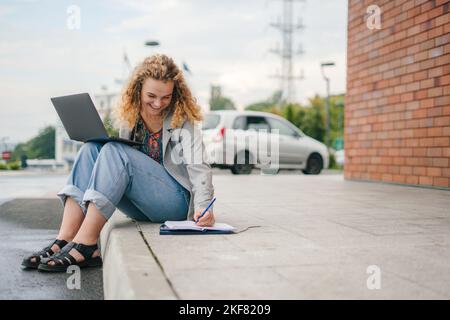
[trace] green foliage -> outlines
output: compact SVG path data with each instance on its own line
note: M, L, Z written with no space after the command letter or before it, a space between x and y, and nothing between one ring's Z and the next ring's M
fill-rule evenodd
M264 101L249 105L244 109L251 110L269 112L280 115L302 130L306 134L319 141L325 142L326 138L326 98L316 95L308 100L307 106L303 106L299 104L288 104L280 107L281 101L281 92L277 90L271 97ZM338 145L339 140L343 140L344 116L344 95L330 96L330 141L331 145Z
M337 169L338 167L338 165L337 165L335 157L333 153L330 153L329 156L329 169Z
M0 163L0 170L7 170L8 168L6 164L2 163Z
M14 150L11 155L11 159L12 161L16 161L20 159L23 155L26 155L26 144L24 143L21 143L17 144Z
M234 110L236 109L234 104L232 100L228 98L223 96L221 96L217 97L211 98L209 102L211 111L222 110Z
M20 160L22 155L26 155L30 159L51 159L55 158L55 127L51 126L47 126L39 131L38 135L25 143L21 143L16 146L12 154L11 160L14 161Z
M8 163L8 165L7 165L9 170L19 170L21 167L20 162L16 162L18 161L14 162Z
M325 102L325 101L317 95L309 99L309 106L306 110L301 129L304 133L313 138L319 141L325 142L326 128Z
M104 117L103 122L109 136L118 137L119 135L119 130L114 127L112 117L108 114Z
M344 168L336 162L336 159L334 154L330 152L329 157L329 169L334 169L341 170Z
M276 106L280 104L282 93L281 91L275 91L273 95L264 101L251 104L246 107L245 106L245 110L254 111L271 112L278 109L277 108Z

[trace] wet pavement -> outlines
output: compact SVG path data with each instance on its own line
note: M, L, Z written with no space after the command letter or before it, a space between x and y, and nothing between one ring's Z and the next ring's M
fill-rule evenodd
M69 289L67 283L72 284L73 274L69 273L62 273L50 274L22 268L21 264L23 257L48 245L55 239L62 219L62 207L60 202L56 197L56 192L64 183L66 175L40 175L27 176L0 176L0 287L0 299L62 299L66 300L77 299L83 300L88 299L103 299L102 268L81 270L80 289Z

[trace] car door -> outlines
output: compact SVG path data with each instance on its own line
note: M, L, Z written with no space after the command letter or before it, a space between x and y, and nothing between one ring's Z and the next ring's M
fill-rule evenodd
M240 126L243 126L245 133L246 141L247 139L245 148L251 152L255 156L258 163L263 164L270 160L270 148L268 147L269 141L268 136L269 138L270 127L266 120L265 116L249 115L243 116L246 122L240 121Z
M280 163L285 164L303 164L306 160L307 155L305 148L302 147L302 138L300 134L296 131L288 124L286 120L282 120L270 117L267 117L267 122L269 123L272 133L276 135L272 130L279 130L279 139L280 159ZM281 162L281 157L283 158L283 162Z

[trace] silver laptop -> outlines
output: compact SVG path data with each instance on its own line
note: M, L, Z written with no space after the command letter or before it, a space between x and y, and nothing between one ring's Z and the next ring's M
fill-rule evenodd
M112 141L120 142L130 145L141 145L143 143L117 137L110 137L107 132L101 119L95 107L93 102L88 93L77 94L50 98L59 116L64 127L69 135L70 139L85 142L97 142L104 143Z

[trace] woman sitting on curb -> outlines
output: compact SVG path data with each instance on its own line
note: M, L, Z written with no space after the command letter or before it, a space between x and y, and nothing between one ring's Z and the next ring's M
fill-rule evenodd
M119 119L125 125L121 130L121 137L144 143L137 148L116 142L109 142L103 145L99 143L85 143L79 151L66 184L58 194L64 206L63 220L57 238L52 244L24 259L22 265L28 268L36 268L43 271L65 272L70 265L77 265L81 267L95 267L103 265L97 245L100 232L117 207L129 217L138 221L163 222L167 220L196 220L214 196L211 168L204 160L202 136L200 130L194 123L202 120L201 110L192 96L181 71L169 56L157 54L146 59L136 67L123 93L121 102L116 111ZM197 223L202 226L212 226L215 222L212 206ZM193 162L190 156L198 160Z

